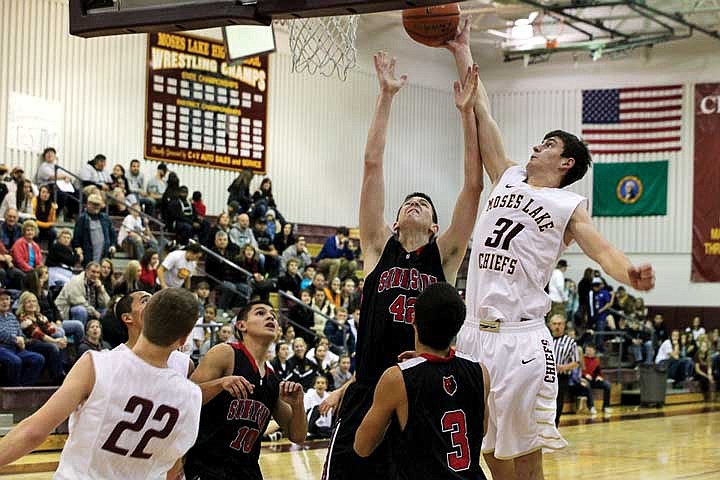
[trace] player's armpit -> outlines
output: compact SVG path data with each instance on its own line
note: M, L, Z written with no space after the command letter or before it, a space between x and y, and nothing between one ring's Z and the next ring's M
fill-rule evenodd
M37 412L24 420L7 435L0 440L0 466L10 463L26 455L43 442L52 431L61 423L84 401L88 398L95 384L95 371L91 355L83 355L75 365L66 378L63 384Z
M374 394L373 404L364 418L356 433L354 444L354 450L359 456L364 457L370 456L381 442L390 423L393 414L404 405L407 410L407 396L401 370L395 366L386 370L381 377ZM407 421L407 411L405 412L405 421ZM404 428L401 417L401 427Z

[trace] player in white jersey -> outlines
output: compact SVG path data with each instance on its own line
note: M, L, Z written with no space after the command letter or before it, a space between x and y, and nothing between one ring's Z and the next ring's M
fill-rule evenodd
M548 133L540 144L534 147L526 167L521 167L507 158L498 127L491 115L488 94L482 86L474 108L477 119L480 149L484 167L493 183L493 189L475 227L467 288L467 319L458 336L457 343L458 351L475 357L488 369L492 386L488 399L489 416L488 429L481 448L495 479L543 479L542 451L563 448L567 444L554 425L557 382L550 335L543 319L550 308L550 300L544 290L559 257L573 240L615 280L639 290L650 290L654 285L654 271L651 265L633 266L625 255L603 238L593 225L583 197L562 189L582 178L592 162L587 147L574 135L559 130ZM469 25L466 21L464 29L445 47L454 54L459 73L465 72L473 62L469 45Z
M54 478L59 480L122 479L165 479L170 470L173 479L179 465L179 460L195 442L198 433L202 395L197 386L169 367L167 361L172 351L183 345L197 320L196 299L189 291L170 288L157 293L148 303L142 335L133 348L106 352L90 351L78 361L61 386L38 412L23 421L0 441L0 466L10 463L32 451L61 423L70 416L70 434L62 453L59 466Z
M132 349L142 333L144 316L144 309L152 295L144 291L135 291L120 298L114 306L114 318L119 324L116 328L127 331L128 340L126 343L118 345L114 350L125 350ZM171 353L168 359L168 366L187 378L191 375L194 370L194 364L188 355L176 350Z

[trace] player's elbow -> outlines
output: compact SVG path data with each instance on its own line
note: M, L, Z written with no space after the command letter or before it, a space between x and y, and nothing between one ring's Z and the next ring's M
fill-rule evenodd
M27 420L21 423L18 428L21 430L20 438L24 438L28 445L32 446L34 450L34 448L38 445L42 444L50 433L36 425L31 422L29 418Z
M366 441L362 438L361 432L358 432L355 437L353 448L357 455L364 458L370 456L375 448L371 448L370 442Z

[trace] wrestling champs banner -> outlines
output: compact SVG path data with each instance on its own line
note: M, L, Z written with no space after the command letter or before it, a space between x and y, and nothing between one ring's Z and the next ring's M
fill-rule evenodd
M691 280L695 282L720 282L720 83L707 83L695 85L694 113L695 117L694 154L692 267Z
M268 61L268 55L248 58L241 64L231 66L226 63L224 43L185 34L159 32L148 34L148 54L145 143L145 158L168 162L240 171L249 168L260 174L266 172Z

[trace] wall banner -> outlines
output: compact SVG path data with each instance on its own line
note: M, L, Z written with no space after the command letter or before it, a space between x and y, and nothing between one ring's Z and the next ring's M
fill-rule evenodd
M232 170L253 169L257 174L266 172L268 64L268 55L249 58L239 65L229 66L225 60L225 48L222 42L184 34L159 32L148 34L148 54L145 137L145 158L160 161Z

